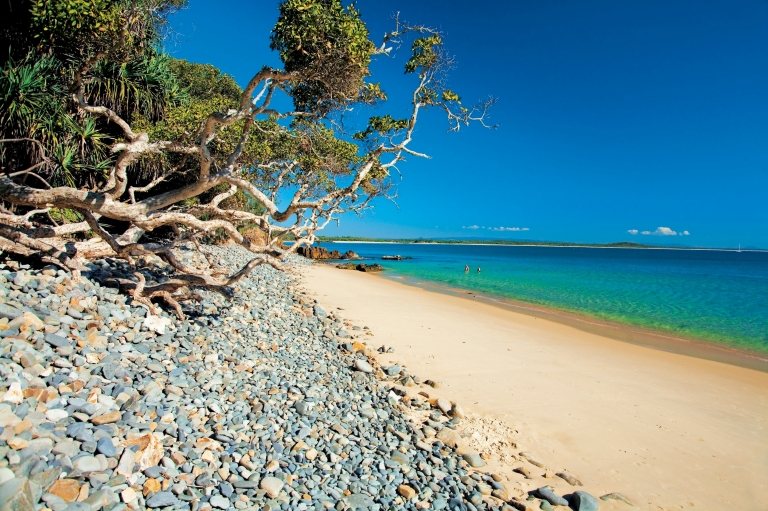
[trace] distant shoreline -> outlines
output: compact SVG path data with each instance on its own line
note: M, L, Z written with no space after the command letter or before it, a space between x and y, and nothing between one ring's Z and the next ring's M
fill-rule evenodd
M619 249L662 250L711 251L730 252L768 252L766 249L740 249L696 247L672 247L631 243L591 244L584 244L570 243L558 244L554 242L507 242L503 241L487 243L470 241L464 242L457 240L438 241L432 240L427 241L405 240L363 240L343 239L324 237L318 237L318 243L348 243L371 244L393 244L416 245L495 246L562 248L586 248Z

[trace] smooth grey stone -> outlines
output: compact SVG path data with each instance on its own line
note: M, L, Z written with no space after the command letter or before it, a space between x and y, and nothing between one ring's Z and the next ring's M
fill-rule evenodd
M471 467L476 468L483 467L485 464L484 460L480 456L479 454L470 452L463 455L463 458Z
M356 359L354 363L355 370L356 369L364 373L372 373L373 369L371 365L367 362L361 359Z
M0 318L6 318L10 320L14 319L19 316L24 312L14 307L10 306L6 304L0 304Z
M94 472L101 471L101 465L98 459L92 456L83 456L73 461L73 467L84 473Z
M108 457L114 457L116 454L116 450L114 446L110 437L101 437L97 442L97 446L96 448L99 453L104 455Z
M557 495L550 489L546 487L543 487L535 490L539 497L549 502L550 504L558 506L568 506L568 501L562 497Z
M178 499L170 492L157 492L146 500L146 506L150 508L159 508L163 507L174 506L178 503Z
M312 413L313 408L312 404L302 401L297 401L294 406L297 412L301 415L308 415Z
M241 480L231 483L235 488L248 489L258 488L259 484L258 480Z
M56 348L66 347L72 344L65 338L61 336L51 333L47 333L44 337L45 342L52 346Z
M399 374L402 370L401 366L397 364L396 364L389 367L385 371L387 375L392 376Z
M213 507L221 509L227 509L230 507L230 503L229 499L219 495L215 495L210 498L209 502Z
M599 501L594 497L588 493L583 491L577 491L572 494L570 501L570 504L574 511L597 511L599 507Z

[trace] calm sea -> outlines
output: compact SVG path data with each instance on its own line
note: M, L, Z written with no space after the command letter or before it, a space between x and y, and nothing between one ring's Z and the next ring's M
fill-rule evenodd
M383 265L389 274L402 276L418 282L433 283L505 299L510 299L684 337L698 339L768 354L768 252L749 252L531 247L401 244L325 243L328 249L352 250ZM413 259L398 261L380 261L381 255L402 255ZM470 266L470 273L464 273L465 264Z

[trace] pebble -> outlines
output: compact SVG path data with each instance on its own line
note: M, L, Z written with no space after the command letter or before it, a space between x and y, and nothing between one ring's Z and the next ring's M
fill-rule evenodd
M260 481L259 487L266 492L269 497L274 498L278 496L284 484L281 480L275 477L265 477Z
M468 452L463 455L463 458L471 467L476 468L482 467L485 465L485 461L481 458L479 454L474 452Z
M542 487L535 491L539 497L547 501L551 504L557 506L568 506L568 501L554 493L550 488L546 487Z
M574 511L597 511L599 507L599 501L594 497L588 493L583 491L575 491L571 497L570 504Z
M355 359L354 364L355 369L364 373L372 373L373 369L371 365L367 362L361 359Z
M146 506L149 508L161 508L165 507L174 506L179 502L177 498L170 492L157 492L146 500Z
M582 485L581 481L577 479L577 478L566 472L557 472L556 475L570 484L570 485L575 486L582 486Z

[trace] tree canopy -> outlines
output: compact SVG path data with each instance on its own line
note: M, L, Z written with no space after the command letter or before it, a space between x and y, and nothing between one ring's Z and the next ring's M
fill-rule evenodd
M235 275L242 275L258 263L280 266L286 236L295 239L288 252L315 241L315 233L342 214L367 210L375 197L389 196L394 183L390 172L407 156L426 156L411 148L417 120L426 108L443 111L453 132L475 121L483 125L492 99L468 108L446 85L445 73L451 66L438 31L393 19L393 28L378 45L374 44L358 9L339 0L283 0L270 43L280 56L283 68L262 67L244 87L214 67L171 58L161 50L169 13L183 6L180 0L32 0L12 0L2 7L3 23L0 33L4 58L0 84L0 249L75 270L86 260L106 256L124 258L136 265L140 254L156 254L178 270L174 285L132 286L135 297L147 300L160 296L173 306L192 286L208 287L222 291L233 279L217 279L178 264L171 249L180 243L217 233L252 250L257 258ZM366 109L388 101L382 84L369 82L371 62L377 58L394 58L408 41L411 49L403 64L405 73L413 76L412 100L401 118L371 113L366 125L354 131L345 130L344 115L354 106ZM292 100L292 109L276 109L274 99L282 93ZM244 228L257 229L265 242L258 244L242 234Z

